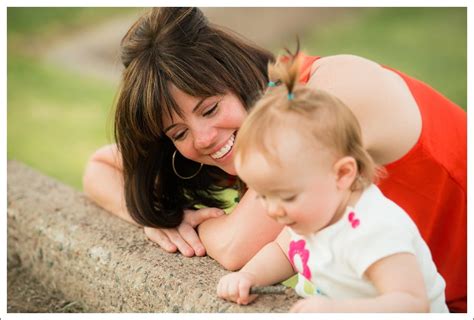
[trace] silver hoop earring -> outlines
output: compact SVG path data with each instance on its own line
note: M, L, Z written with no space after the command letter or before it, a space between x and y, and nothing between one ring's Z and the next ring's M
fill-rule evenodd
M203 166L202 162L201 164L200 162L200 166L196 173L193 174L193 175L186 177L179 174L176 169L175 164L175 159L177 150L175 150L172 156L172 168L175 174L175 175L184 180L186 180L194 178L201 170Z

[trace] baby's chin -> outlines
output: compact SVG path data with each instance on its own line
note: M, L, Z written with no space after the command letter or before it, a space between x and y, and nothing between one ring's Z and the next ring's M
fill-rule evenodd
M313 233L315 232L308 232L308 230L302 230L297 227L293 226L286 226L289 228L295 233L299 235L300 236L308 236L312 234Z

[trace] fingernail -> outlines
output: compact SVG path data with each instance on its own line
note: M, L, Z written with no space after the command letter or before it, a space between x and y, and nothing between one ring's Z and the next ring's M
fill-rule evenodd
M205 254L205 250L204 247L199 247L194 251L196 251L196 255L199 256L203 256Z

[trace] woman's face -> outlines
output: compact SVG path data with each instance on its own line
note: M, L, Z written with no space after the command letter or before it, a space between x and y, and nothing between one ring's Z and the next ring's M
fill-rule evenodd
M239 98L235 95L230 93L220 96L214 96L206 98L199 98L188 95L173 85L170 85L170 91L174 99L182 111L183 115L182 117L173 112L172 117L165 115L163 119L164 130L166 135L171 139L179 152L185 157L196 162L216 166L228 173L232 175L236 175L233 159L233 146L236 133L248 114Z

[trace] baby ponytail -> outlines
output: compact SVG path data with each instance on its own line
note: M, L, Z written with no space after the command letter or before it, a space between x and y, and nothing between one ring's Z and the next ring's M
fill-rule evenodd
M281 56L278 58L276 63L269 63L268 67L269 83L273 84L273 86L281 85L285 86L288 92L288 97L290 101L294 96L294 89L298 82L302 61L302 56L300 53L300 45L298 40L297 42L297 47L295 53L291 53L290 49L285 49L288 55Z
M300 53L298 41L296 52L292 53L286 48L287 54L277 58L276 63L268 65L269 84L265 93L256 104L239 131L234 147L236 157L243 163L252 150L257 150L270 162L279 163L279 158L275 146L280 142L273 139L281 132L285 130L298 131L301 135L301 139L308 142L307 148L315 145L318 149L321 145L328 149L334 157L352 156L355 160L358 168L358 175L351 186L352 190L362 189L383 177L383 170L379 168L364 147L362 140L362 133L358 121L352 112L341 100L329 93L319 89L306 86L300 82L300 73L303 65L304 54Z

